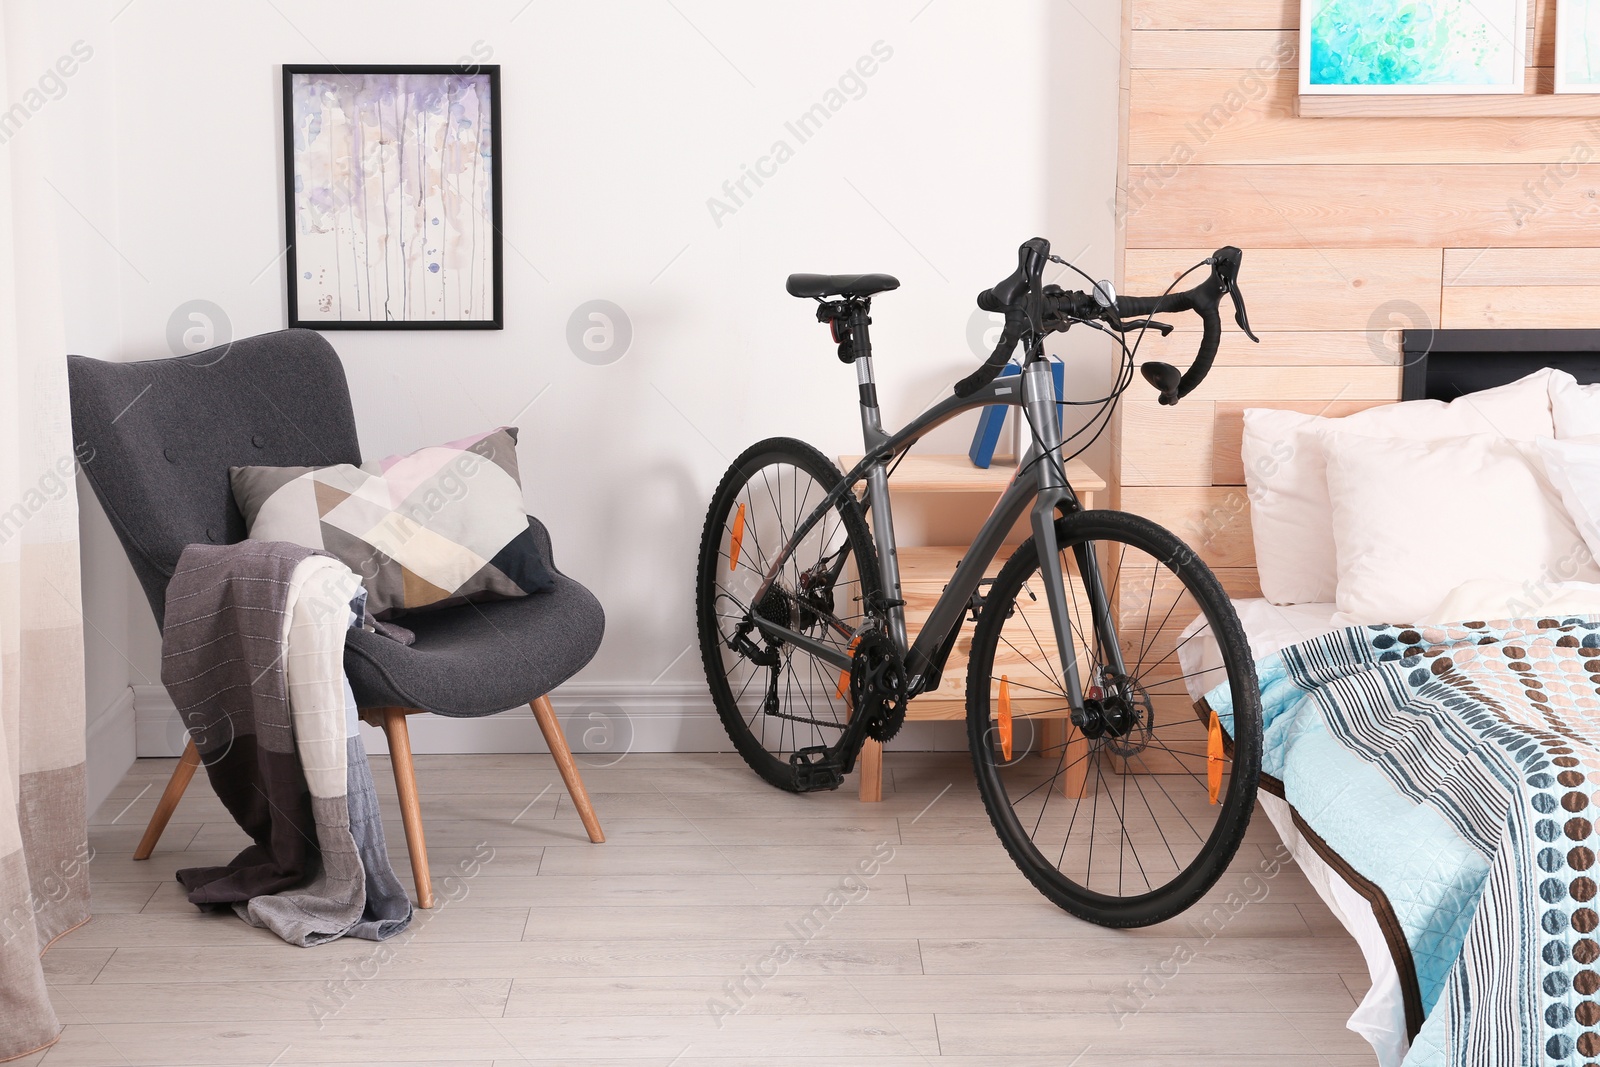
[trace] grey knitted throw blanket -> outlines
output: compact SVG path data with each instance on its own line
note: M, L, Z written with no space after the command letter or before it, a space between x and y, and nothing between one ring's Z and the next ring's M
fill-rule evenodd
M253 843L226 865L177 871L190 901L206 909L230 907L248 923L269 928L291 944L310 946L348 935L379 941L404 930L412 918L411 905L388 861L375 791L342 666L344 634L365 599L358 579L346 566L324 553L281 542L248 541L232 545L189 545L168 585L161 676L200 754L215 793Z

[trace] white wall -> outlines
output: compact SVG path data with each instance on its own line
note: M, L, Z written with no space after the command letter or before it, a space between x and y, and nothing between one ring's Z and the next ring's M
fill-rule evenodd
M1072 8L1037 0L997 5L952 0L774 5L687 0L592 4L375 2L220 5L192 0L142 0L105 27L116 122L96 143L116 194L85 190L98 239L82 218L73 251L93 280L94 304L119 308L115 329L74 334L81 352L118 360L168 356L168 317L191 299L224 308L234 337L284 326L279 63L451 62L483 54L502 67L506 329L500 332L328 333L346 363L366 455L403 451L517 419L529 509L551 526L560 567L594 589L608 612L607 642L567 698L620 705L632 717L638 747L704 747L719 743L692 642L692 585L697 537L709 495L726 464L747 444L774 433L801 436L834 453L859 448L852 370L838 363L810 305L783 293L789 271L890 271L903 287L875 304L874 339L886 418L897 423L934 399L976 361L966 341L975 293L1011 270L1018 242L1041 232L1099 276L1111 273L1117 89L1117 4L1102 0L1094 28ZM159 638L137 588L109 589L113 548L86 518L87 569L109 585L89 599L89 621L125 643L96 653L96 668L139 682L157 677ZM622 306L632 323L633 343L620 362L598 367L577 359L564 340L569 314L594 297ZM814 104L877 45L890 56L814 138L799 145L783 124ZM716 220L706 203L783 138L795 154L732 213ZM445 724L456 743L536 747L530 724ZM1083 347L1084 396L1104 385L1104 347ZM928 446L964 451L968 422Z

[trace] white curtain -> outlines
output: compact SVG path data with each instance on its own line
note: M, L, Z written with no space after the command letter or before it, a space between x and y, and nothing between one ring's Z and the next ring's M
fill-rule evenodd
M84 767L85 754L83 656L73 449L70 430L53 193L45 182L49 115L29 115L0 145L0 1048L0 1062L53 1044L62 1030L46 991L40 958L54 940L89 919ZM26 100L59 57L38 46L39 35L29 25L31 4L7 3L0 11L0 61L6 93L2 107Z

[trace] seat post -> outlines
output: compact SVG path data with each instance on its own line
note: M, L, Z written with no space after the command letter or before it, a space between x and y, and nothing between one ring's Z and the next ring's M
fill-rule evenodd
M891 637L902 650L907 646L904 609L900 599L900 576L887 477L888 463L886 459L871 465L866 472L867 497L872 517L872 527L878 553L879 575L883 596L892 602L888 608L888 624ZM850 318L852 349L857 374L865 452L871 453L886 441L876 392L868 333L870 298L861 298L852 303Z
M870 450L882 435L882 426L876 391L869 331L870 323L870 298L853 301L849 321L853 360L857 373L862 420L866 438L866 447Z
M852 300L849 322L853 344L853 350L860 359L870 360L872 353L869 332L870 322L870 297Z

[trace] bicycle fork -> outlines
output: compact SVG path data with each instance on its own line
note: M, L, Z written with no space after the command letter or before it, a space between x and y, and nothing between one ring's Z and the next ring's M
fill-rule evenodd
M1021 413L1032 435L1024 463L1034 464L1040 488L1029 518L1040 566L1040 578L1051 617L1059 660L1062 664L1069 705L1074 709L1083 707L1083 688L1077 665L1066 596L1066 576L1062 569L1055 523L1058 510L1076 511L1079 505L1064 476L1064 464L1060 463L1061 431L1055 408L1054 389L1048 362L1039 360L1027 364L1022 375L1024 401Z
M1040 490L1029 519L1040 562L1040 576L1050 614L1068 699L1076 726L1084 727L1085 687L1080 673L1067 600L1067 576L1062 567L1055 522L1058 510L1075 511L1080 507L1065 478L1064 465L1059 460L1061 436L1048 364L1042 361L1031 363L1024 371L1024 412L1035 437L1027 460L1036 464ZM1073 554L1092 616L1093 638L1099 640L1103 669L1119 679L1126 674L1112 608L1109 602L1093 543L1073 545ZM1099 700L1102 678L1091 679L1093 699Z

